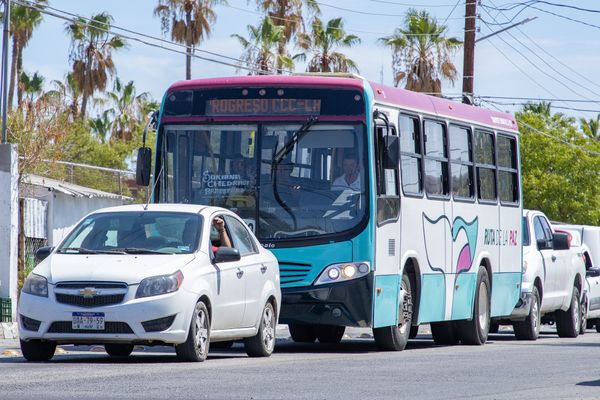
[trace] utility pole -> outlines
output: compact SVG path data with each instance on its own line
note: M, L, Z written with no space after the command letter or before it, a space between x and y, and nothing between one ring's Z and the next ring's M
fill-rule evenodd
M472 104L472 102L474 91L474 62L476 18L476 6L477 0L466 0L465 26L464 41L463 47L464 51L463 74L463 84L462 91L463 103Z
M2 99L1 103L2 107L2 143L7 143L7 131L8 89L8 46L10 31L9 32L10 18L10 0L4 0L5 7L4 8L4 19L2 53L2 94L1 92Z

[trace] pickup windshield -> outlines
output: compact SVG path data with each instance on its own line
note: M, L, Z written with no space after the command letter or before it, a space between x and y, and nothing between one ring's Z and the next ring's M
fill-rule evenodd
M93 214L80 223L67 237L56 252L66 254L167 254L190 253L195 251L198 245L201 231L201 218L198 214L169 212L141 211L143 212L118 212Z

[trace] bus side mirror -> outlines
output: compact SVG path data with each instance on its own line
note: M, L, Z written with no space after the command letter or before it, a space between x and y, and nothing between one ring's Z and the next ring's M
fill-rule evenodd
M400 157L399 140L398 136L390 135L386 135L384 138L385 149L384 162L384 169L397 169L398 167Z
M142 186L148 186L150 182L151 160L152 150L148 147L142 147L138 149L136 171L136 181L137 185Z

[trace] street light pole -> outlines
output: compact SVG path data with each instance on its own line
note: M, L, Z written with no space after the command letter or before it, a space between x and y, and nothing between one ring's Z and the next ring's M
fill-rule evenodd
M7 131L8 89L8 46L10 31L10 0L4 0L5 7L4 14L4 26L2 50L2 102L1 100L2 108L2 143L7 143Z

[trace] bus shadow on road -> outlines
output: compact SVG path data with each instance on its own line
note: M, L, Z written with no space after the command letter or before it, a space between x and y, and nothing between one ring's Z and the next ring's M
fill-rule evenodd
M579 386L585 386L596 387L600 387L600 379L598 380L588 381L580 382L575 385Z
M297 343L287 339L278 340L275 350L276 353L301 353L305 352L316 353L361 353L380 352L374 340L374 339L345 338L339 343L334 344L314 342L315 343ZM432 340L413 339L408 342L405 350L414 350L422 348L431 348L435 346Z

